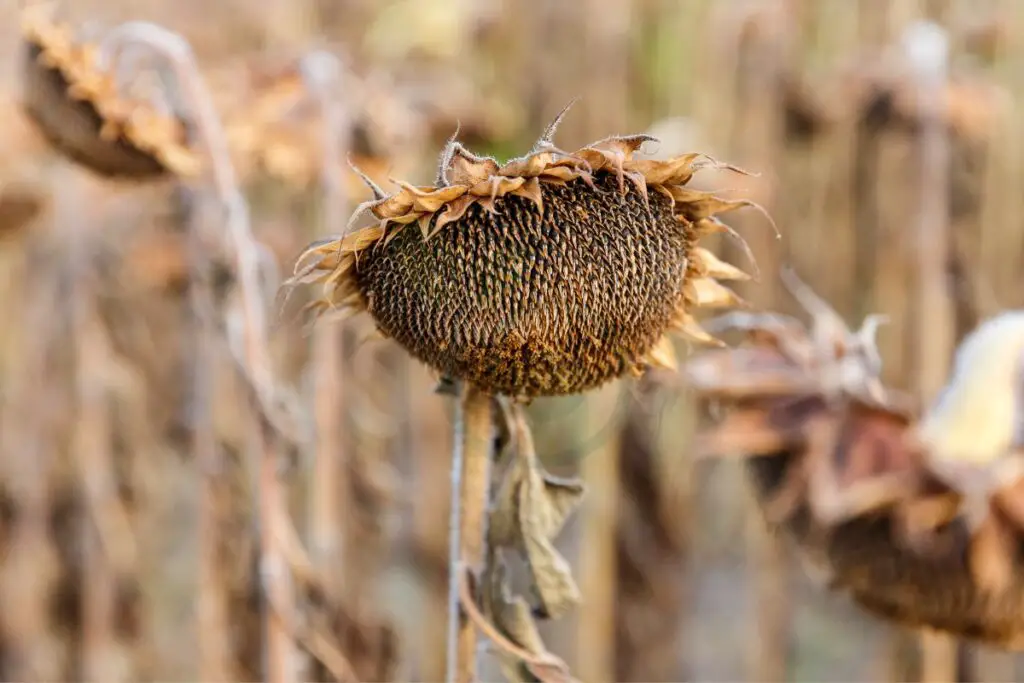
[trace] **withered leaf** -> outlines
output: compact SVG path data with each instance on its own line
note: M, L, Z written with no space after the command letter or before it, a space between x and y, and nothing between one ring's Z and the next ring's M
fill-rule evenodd
M540 602L540 612L555 619L577 604L581 595L571 575L569 563L554 548L552 541L584 494L584 485L580 480L556 477L546 472L536 458L531 437L520 408L515 407L516 460L511 464L499 491L489 526L490 541L494 546L514 548L522 553L530 571L534 589Z
M499 662L506 679L514 683L541 681L552 683L573 680L564 662L548 651L539 633L528 604L524 599L511 595L505 566L499 551L488 564L483 583L483 602L485 612L498 630L513 643L533 656L535 660L527 662L499 647L498 654Z
M553 619L561 616L579 602L580 594L571 573L571 566L556 550L551 541L561 529L569 515L584 495L583 483L577 480L560 479L538 469L530 472L527 485L521 487L519 493L519 522L526 555L532 573L543 613Z

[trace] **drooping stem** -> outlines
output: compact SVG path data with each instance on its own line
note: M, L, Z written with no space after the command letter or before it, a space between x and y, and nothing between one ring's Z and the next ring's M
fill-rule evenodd
M470 385L465 385L455 415L451 476L452 492L450 527L447 674L448 683L468 683L476 679L477 641L475 628L462 611L460 601L461 566L465 566L478 575L485 561L486 553L485 545L493 431L491 395Z
M242 355L246 381L253 387L258 406L253 446L259 465L260 573L265 593L266 673L270 681L285 681L294 679L294 645L285 627L294 609L294 595L275 533L275 517L286 513L286 493L279 479L277 450L270 426L274 396L261 268L260 248L251 231L248 206L238 184L237 175L231 161L227 138L188 41L177 34L152 23L135 21L123 24L110 31L101 45L99 61L102 69L114 72L125 49L133 45L150 50L164 59L172 68L188 111L194 119L196 137L207 153L210 180L225 213L226 237L233 251L241 301Z

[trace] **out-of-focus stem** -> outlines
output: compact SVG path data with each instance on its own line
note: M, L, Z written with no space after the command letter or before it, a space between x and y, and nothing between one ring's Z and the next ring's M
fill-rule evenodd
M918 258L917 352L919 357L917 371L917 393L923 404L933 400L945 382L954 346L955 323L953 306L948 288L947 265L950 245L948 180L949 176L949 142L943 114L943 93L947 78L948 62L948 37L939 25L922 22L910 26L904 36L904 47L916 74L919 93L922 104L922 128L920 140L920 177L916 250ZM957 649L955 639L936 633L924 633L921 639L922 651L921 680L931 682L956 681Z
M205 681L226 681L231 679L230 650L227 639L228 620L220 558L222 545L223 465L214 430L212 396L216 357L214 312L215 307L211 281L210 262L200 238L202 227L194 223L206 219L196 197L188 196L183 201L188 201L189 233L189 253L190 277L189 296L194 324L193 336L191 389L189 410L193 456L200 469L199 552L199 577L196 622L198 627L199 677Z
M278 453L266 414L273 405L273 382L268 341L263 287L261 282L259 248L251 231L248 209L232 164L227 138L190 46L181 36L152 23L133 21L120 25L108 33L101 46L100 62L109 69L128 46L134 45L146 48L163 57L172 67L188 110L194 119L198 139L206 149L212 186L223 206L227 238L233 251L241 301L242 335L242 358L247 380L255 390L257 402L253 449L259 464L260 573L265 593L266 675L271 682L293 681L295 670L295 648L286 628L294 612L293 588L277 541L275 517L287 512L285 491L278 477Z
M344 417L344 365L343 328L340 320L330 320L317 325L313 335L312 363L315 369L314 404L317 439L311 486L310 536L313 561L330 587L335 588L343 578L339 558L341 534L339 530L345 494L350 488L345 478L343 425ZM329 234L343 223L347 202L339 161L348 126L346 109L338 97L342 87L341 67L334 55L324 52L314 52L303 58L302 69L308 89L319 105L322 121L321 207L319 231L321 235Z
M588 397L585 404L584 435L589 441L580 466L580 473L588 488L582 524L579 558L581 595L586 596L579 610L574 668L583 680L615 680L617 666L616 637L616 623L620 615L617 602L616 526L620 518L619 501L621 490L616 451L620 440L616 432L619 419L620 391L616 385L610 385Z
M117 670L117 639L114 631L117 585L115 567L123 572L134 559L133 539L122 510L114 498L117 494L111 458L112 439L108 403L109 397L104 376L109 353L96 316L92 275L89 270L86 230L75 216L85 202L81 179L69 173L63 188L64 209L60 218L68 230L70 290L74 292L70 312L74 350L76 415L72 446L72 459L78 471L86 504L86 514L81 517L83 542L82 573L82 677L87 680L121 680L123 672Z

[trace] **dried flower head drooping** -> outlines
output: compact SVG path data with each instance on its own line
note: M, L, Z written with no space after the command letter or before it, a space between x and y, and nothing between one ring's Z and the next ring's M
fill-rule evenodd
M100 46L80 39L71 27L53 19L48 9L41 5L31 5L22 11L22 30L24 54L24 107L51 145L76 162L104 176L143 179L158 177L170 173L181 176L196 176L200 168L199 155L187 145L184 123L170 112L164 111L153 102L127 96L120 91L117 75L102 64Z
M648 366L674 364L668 333L675 329L693 341L714 342L693 320L694 308L739 305L740 299L717 280L742 280L749 276L698 246L701 236L729 230L716 215L753 204L744 200L729 200L685 186L699 168L717 163L696 152L665 161L635 159L633 154L650 136L611 137L566 154L551 143L560 115L527 155L500 165L493 159L473 155L453 139L443 151L435 185L423 187L395 181L401 190L389 196L373 185L375 199L361 205L352 220L368 211L378 222L354 232L312 244L299 259L289 284L322 282L323 297L311 305L315 313L368 311L383 334L395 339L417 358L446 375L467 380L491 393L522 397L561 395L582 392L629 373L639 374Z
M986 490L980 506L971 505L970 496L937 465L950 454L944 434L958 428L952 411L959 383L976 389L984 383L955 381L919 432L910 400L880 384L880 362L872 339L877 322L869 322L858 332L850 331L835 312L792 276L788 284L814 318L811 331L794 319L779 316L733 314L707 324L710 330L729 327L747 330L749 342L737 348L704 351L688 360L687 373L695 390L707 399L729 404L728 416L701 435L700 450L707 454L736 454L748 458L745 465L768 523L796 540L802 559L827 576L831 588L847 592L857 603L878 616L912 627L928 627L1006 647L1024 647L1024 620L1017 607L1024 596L1019 549L1024 520L1020 478L992 478L1000 484ZM1013 374L1020 347L1009 342L987 346L1012 350L1001 355L1004 371ZM1012 419L1009 431L1001 425L996 436L979 435L980 442L1005 444L1017 423ZM985 403L1016 400L1015 392L995 390L984 396L972 393ZM959 463L961 476L966 469L975 478L997 458L979 466L974 456Z
M218 88L218 95L233 156L243 180L265 175L298 190L313 186L325 162L334 163L344 160L343 150L326 147L320 133L323 123L321 108L309 95L304 73L310 54L240 60L216 71L212 77ZM347 151L354 163L374 177L386 177L387 169L409 167L419 149L424 126L402 95L352 71L332 50L319 52L336 60L340 85L331 89L330 98L344 98L347 103L345 120L336 122L344 128L350 142ZM344 188L349 196L366 196L368 192L358 173L344 173Z

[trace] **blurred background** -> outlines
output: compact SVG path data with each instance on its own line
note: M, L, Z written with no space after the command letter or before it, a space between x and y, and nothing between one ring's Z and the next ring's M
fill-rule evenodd
M648 131L661 140L644 148L652 156L702 151L756 175L712 174L696 181L764 205L780 229L781 240L755 211L731 214L728 221L751 245L762 275L742 291L756 306L797 313L775 274L788 264L853 325L870 312L891 316L879 339L887 383L927 399L944 380L950 345L985 316L1022 303L1024 147L1017 122L1024 92L1024 3L1001 0L74 0L62 12L83 34L128 19L154 20L190 39L211 86L251 203L255 232L283 273L308 240L343 227L324 225L317 175L323 157L352 160L387 189L389 176L428 185L443 143L455 130L471 150L503 159L523 153L562 107L579 96L554 141L567 150L606 136ZM238 681L260 677L252 418L228 348L197 333L187 312L188 255L181 225L184 198L173 181L139 184L100 180L49 149L20 110L21 51L15 2L2 0L0 176L0 680L198 680L214 671ZM961 645L951 660L950 644L896 632L815 585L787 545L767 536L736 461L692 462L687 447L700 418L683 385L651 379L625 380L591 396L539 400L529 407L539 454L552 471L584 477L589 494L558 540L583 590L584 604L566 619L543 626L546 642L585 681L825 681L918 680L928 657L947 680L1012 681L1024 671L1013 656ZM336 428L329 451L291 447L283 470L294 527L333 602L308 618L325 621L362 680L443 680L451 419L449 399L432 392L436 379L389 342L373 341L366 319L347 320L337 345L313 342L293 325L275 325L272 350L285 413ZM347 141L335 156L324 149L315 107L289 87L295 59L313 48L341 58ZM371 196L346 168L347 207ZM743 251L726 239L710 247L740 265ZM75 283L76 263L90 273L88 289ZM210 438L204 450L189 437L197 429ZM194 390L196 372L208 378L206 393Z

